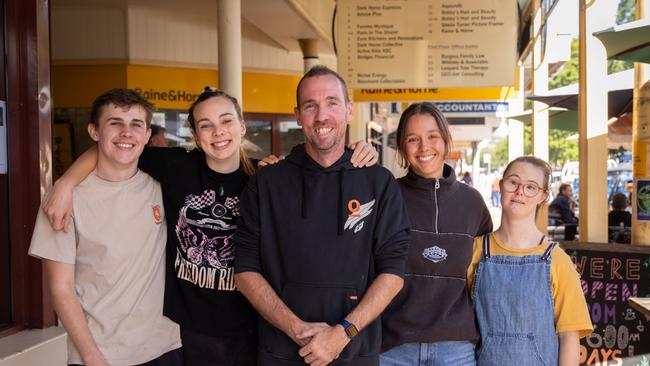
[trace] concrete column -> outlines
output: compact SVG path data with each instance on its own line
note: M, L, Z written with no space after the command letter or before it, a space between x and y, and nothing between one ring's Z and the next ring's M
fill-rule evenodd
M532 104L533 108L532 129L532 139L533 155L548 162L549 160L549 146L548 142L549 130L549 120L548 107L545 103L534 101Z
M524 155L524 124L521 122L514 119L508 119L508 160L509 162L518 157ZM524 110L524 101L526 92L525 89L524 75L526 68L521 63L517 70L517 99L510 101L510 113L522 113Z
M542 31L542 24L540 2L539 0L535 0L535 13L533 21L534 39L535 39L532 50L532 90L534 95L542 95L547 93L548 89L548 66L546 62L543 58L543 52L540 32ZM548 147L549 125L549 120L548 107L545 103L533 101L532 128L532 141L533 155L548 162L549 156Z
M472 149L472 170L471 177L474 184L476 187L479 177L480 167L481 151L483 150L483 146L478 142L474 141L471 143Z
M218 45L219 49L218 56L219 88L237 99L240 103L243 110L242 89L242 49L241 26L241 7L240 0L217 0L218 12Z
M648 159L650 142L650 65L643 63L635 63L635 80L633 102L633 144L634 166L633 170L634 180L634 190L631 199L633 209L632 222L632 244L637 245L650 245L650 222L641 220L637 220L637 183L638 179L646 180L650 179L650 160ZM650 7L650 0L637 0L636 5L637 20L646 18Z
M367 140L366 135L366 125L370 120L370 113L371 103L354 103L354 114L353 118L349 123L348 130L349 142L353 142L361 140Z
M303 54L304 70L305 73L311 69L314 66L318 65L320 61L318 53L318 39L299 39L298 41Z
M534 0L534 5L533 30L534 40L532 51L532 90L534 95L542 95L547 93L548 89L548 67L544 57L541 39L542 23L540 0ZM532 145L533 155L546 161L549 160L548 138L549 134L549 122L548 105L541 102L533 101L532 106ZM541 208L538 212L536 219L537 226L542 232L547 233L548 227L548 202L542 204Z
M508 161L511 161L520 156L524 155L524 125L522 122L512 119L508 119Z
M591 242L606 243L608 238L607 229L608 204L607 199L607 93L606 80L607 74L606 51L602 43L591 34L596 31L604 29L614 24L615 8L616 2L605 0L580 0L579 33L579 151L580 170L579 215L579 234L582 242Z
M524 125L522 122L512 119L508 119L508 162L520 156L524 155ZM511 101L512 111L515 112L520 113L524 111L525 88L525 67L520 64L518 71L518 92L517 103Z

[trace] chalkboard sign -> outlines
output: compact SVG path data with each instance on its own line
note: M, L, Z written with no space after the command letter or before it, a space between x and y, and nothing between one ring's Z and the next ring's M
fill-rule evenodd
M580 353L580 365L599 365L650 366L650 324L643 315L628 305L628 297L650 297L650 247L646 248L612 244L570 244L562 246L571 257L581 277L582 288L588 305L592 322L595 328L592 334L581 340Z

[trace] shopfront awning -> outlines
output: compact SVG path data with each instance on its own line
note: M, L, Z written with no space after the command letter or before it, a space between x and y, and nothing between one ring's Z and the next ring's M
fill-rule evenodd
M606 49L608 59L612 59L636 62L650 63L650 20L644 19L616 26L597 32L593 33L604 45Z
M633 89L624 89L622 90L614 90L608 92L608 118L619 116L632 111L632 107ZM528 99L542 102L553 107L565 108L570 110L577 111L578 101L578 93L574 94L559 94L540 96L531 96L526 99Z
M631 149L632 133L632 128L631 113L625 113L618 117L613 117L608 120L608 133L607 146L611 149L617 149L622 146L627 149ZM554 107L549 107L549 128L577 132L578 132L578 115L577 111ZM525 124L531 124L532 119L531 115L532 111L528 110L518 114L507 117L519 121ZM577 140L578 136L577 134L569 138Z
M552 107L548 108L549 114L549 128L577 132L578 130L578 115L576 111L563 108ZM508 118L517 120L525 124L532 124L532 112L530 109L519 114L508 116Z
M608 118L617 117L632 111L633 88L634 82L634 70L632 69L608 75L605 84L608 90ZM577 111L578 107L578 84L573 84L567 86L550 90L548 94L542 95L535 95L527 97L527 99L538 101L546 104L550 107L566 108L570 110Z

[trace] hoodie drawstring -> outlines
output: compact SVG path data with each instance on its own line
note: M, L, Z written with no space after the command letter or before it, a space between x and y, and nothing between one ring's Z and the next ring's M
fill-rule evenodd
M339 236L343 235L344 227L343 217L346 217L346 212L344 211L343 198L344 200L343 189L343 183L346 170L343 166L339 171L339 192L338 207L337 224L338 230L337 232Z

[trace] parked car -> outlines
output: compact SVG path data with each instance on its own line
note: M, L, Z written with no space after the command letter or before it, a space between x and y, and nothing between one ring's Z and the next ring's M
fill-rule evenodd
M611 202L612 197L615 193L620 192L628 194L627 188L628 184L633 183L633 179L632 166L630 162L622 163L615 167L608 169L608 202Z
M628 185L633 183L633 179L632 166L630 162L625 162L612 167L608 167L607 184L607 199L610 203L613 195L619 191L628 195L628 191L627 189ZM563 181L572 185L574 196L577 202L579 198L579 178L577 175L570 181Z

